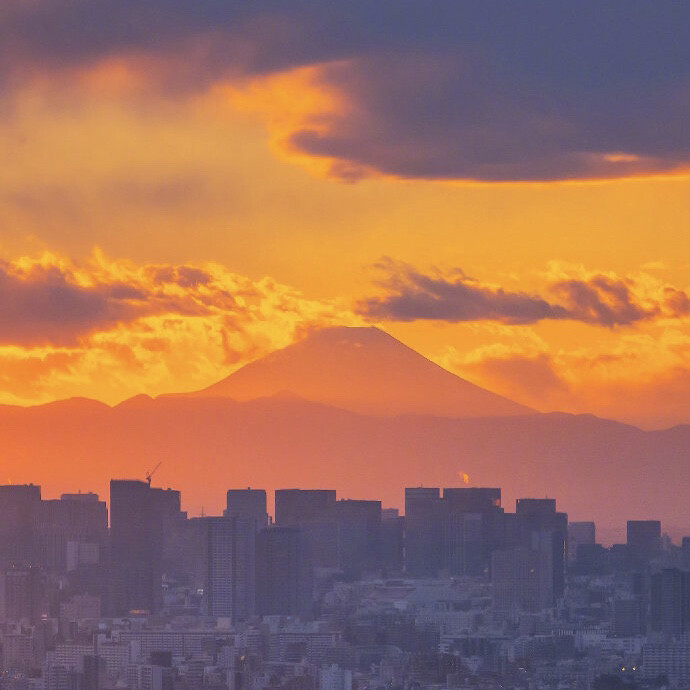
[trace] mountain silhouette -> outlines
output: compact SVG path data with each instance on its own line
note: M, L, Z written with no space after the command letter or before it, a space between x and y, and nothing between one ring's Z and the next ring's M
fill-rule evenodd
M188 395L207 397L227 397L240 401L291 393L301 398L364 414L391 416L402 414L424 414L449 417L488 417L522 415L534 413L531 409L470 383L437 365L378 328L333 327L315 331L302 340L246 365L226 378L202 390Z

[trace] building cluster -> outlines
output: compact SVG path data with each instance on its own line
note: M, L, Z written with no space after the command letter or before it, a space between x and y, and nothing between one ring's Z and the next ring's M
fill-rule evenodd
M149 481L111 480L109 506L93 493L65 494L58 500L43 500L39 485L0 485L0 690L368 690L567 689L690 687L690 538L677 547L662 533L660 521L629 521L626 543L605 547L597 542L594 522L570 522L553 499L518 499L513 513L503 509L500 488L406 488L404 516L371 500L338 500L335 490L277 489L271 518L264 489L229 489L223 516L190 517L182 511L180 491L152 487Z

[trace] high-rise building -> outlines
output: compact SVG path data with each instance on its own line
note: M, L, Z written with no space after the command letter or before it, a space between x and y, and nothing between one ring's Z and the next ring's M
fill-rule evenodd
M661 522L656 520L632 520L627 522L627 543L629 554L635 564L640 565L647 563L659 555L661 547Z
M645 602L639 598L630 598L624 599L616 598L613 604L613 619L612 624L613 632L616 637L632 637L645 635L646 630L646 611Z
M37 528L40 560L43 567L50 573L64 573L68 571L68 550L73 553L81 547L84 553L88 552L96 557L90 561L97 562L102 558L106 546L108 533L108 515L105 502L99 500L98 494L90 493L81 494L63 494L59 500L45 500L40 503Z
M440 495L440 489L429 487L405 488L405 565L407 573L414 576L436 576L442 568L443 553L442 540L443 506Z
M230 618L233 623L247 620L255 613L256 597L256 522L255 518L237 517L211 517L203 519L205 543L206 579L204 590L205 609L209 615Z
M257 536L256 570L257 580L257 611L259 615L302 615L310 613L312 600L312 589L311 570L307 545L300 528L274 526L262 530Z
M2 574L0 597L0 618L13 623L26 622L30 624L36 624L47 611L46 604L44 573L36 566L13 566L4 570Z
M26 485L8 485L0 486L0 566L6 567L14 564L18 565L37 564L37 554L36 525L41 503L41 487L31 484Z
M381 536L381 550L382 566L386 572L397 573L403 572L404 564L404 527L405 521L404 517L400 516L398 509L382 509Z
M690 573L676 568L666 568L659 572L652 574L651 579L650 618L650 626L653 631L662 633L669 637L679 639L690 631Z
M551 554L550 559L553 580L551 588L553 598L562 597L565 587L565 564L567 545L567 535L568 521L567 514L556 512L556 499L545 499L524 498L516 500L516 516L515 521L518 543L528 549L544 551L549 550Z
M169 508L170 496L151 489L147 482L135 480L110 480L111 537L110 572L110 607L113 615L125 615L131 611L158 611L162 601L162 569L163 519L160 511Z
M257 489L248 488L244 489L229 489L226 496L227 506L224 515L228 517L244 516L245 517L252 517L256 519L261 529L268 525L267 502L266 491L263 489Z
M567 546L568 552L567 554L569 563L574 563L577 558L578 546L586 544L596 544L596 528L594 522L568 522L568 542Z
M503 544L503 510L501 506L501 490L497 488L471 487L443 488L443 567L452 575L463 575L480 576L488 574L491 560L491 553Z
M550 549L540 550L519 546L495 551L492 556L491 575L495 617L501 618L522 612L535 613L553 606L553 584Z
M353 576L360 576L364 572L376 569L381 563L381 501L344 499L337 502L334 507L334 518L338 527L339 567Z
M298 525L305 522L332 517L336 502L336 490L331 490L280 489L275 491L275 521L277 525L282 526Z

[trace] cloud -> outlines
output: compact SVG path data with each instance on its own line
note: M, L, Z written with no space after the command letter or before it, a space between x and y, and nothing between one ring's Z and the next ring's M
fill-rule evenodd
M385 291L382 296L369 297L359 302L356 310L371 320L408 322L418 320L430 320L451 322L492 321L507 324L528 324L546 320L571 320L604 327L627 326L659 318L681 318L690 315L690 299L685 291L658 282L646 275L646 285L637 283L634 279L595 273L576 277L558 278L547 286L548 298L524 292L509 291L499 287L484 284L466 275L460 268L446 274L436 270L430 274L423 273L408 264L385 258L375 265L384 275L377 283ZM648 291L650 281L654 290Z
M603 178L671 172L690 163L690 133L686 125L690 94L690 5L669 0L635 6L634 12L623 0L523 4L502 0L468 3L440 0L422 5L412 0L391 3L316 1L246 3L167 0L104 2L100 0L4 1L0 14L0 70L9 84L62 71L80 71L113 59L126 59L147 83L149 92L173 98L220 83L254 80L311 66L318 68L322 89L339 93L342 109L322 111L317 99L309 116L283 135L285 148L327 161L331 175L351 179L376 173L406 178L502 181Z
M114 402L141 392L152 394L198 389L218 380L246 362L290 344L308 329L332 325L360 325L362 320L333 302L307 299L300 292L268 277L256 280L232 272L219 264L139 264L123 260L111 260L98 251L80 263L54 253L2 261L0 270L0 402L33 403L77 394Z
M406 264L385 259L376 266L386 274L379 284L387 291L383 297L374 297L361 301L358 306L359 312L374 320L410 321L422 319L454 322L488 320L514 324L531 323L544 319L561 319L569 317L568 311L539 297L520 292L509 292L502 289L484 286L470 278L459 269L449 276L437 272L432 275L426 275Z
M690 337L687 332L670 326L665 322L653 322L641 333L627 333L614 338L590 339L586 347L555 347L538 338L527 326L518 329L485 325L495 341L466 352L448 346L436 361L440 364L475 383L545 412L556 410L573 413L592 413L602 417L622 420L647 428L663 428L682 423L688 423L687 410L690 403Z

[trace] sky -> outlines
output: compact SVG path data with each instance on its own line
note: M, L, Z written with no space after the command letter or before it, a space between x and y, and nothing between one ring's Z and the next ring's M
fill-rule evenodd
M377 325L455 374L539 410L590 413L657 429L690 420L690 4L668 0L523 3L501 1L263 2L156 0L2 0L0 13L0 404L31 405L82 395L113 404L142 392L152 395L203 388L252 360L327 325Z

